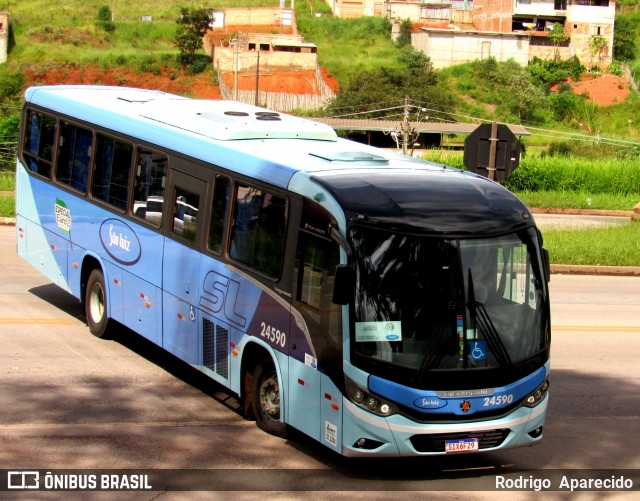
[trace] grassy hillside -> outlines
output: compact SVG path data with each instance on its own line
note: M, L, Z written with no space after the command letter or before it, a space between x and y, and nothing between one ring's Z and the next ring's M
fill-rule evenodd
M43 76L53 69L93 67L149 75L149 85L155 85L152 76L162 75L180 81L176 60L177 52L174 42L180 7L201 8L202 2L172 0L125 2L121 0L67 0L61 3L39 0L0 0L0 10L9 10L11 18L12 37L9 61L0 67L0 111L6 116L15 113L24 86L45 81ZM552 142L562 141L552 130L576 131L587 136L601 136L636 143L640 135L636 117L639 101L636 95L614 106L599 108L580 96L551 94L547 67L533 73L515 65L487 61L461 65L437 72L437 85L448 90L454 104L439 108L449 120L468 121L476 118L526 124L535 134L527 141L530 146L549 148ZM368 74L377 76L383 70L392 81L402 76L406 63L401 60L401 52L390 39L390 23L383 18L333 19L326 3L320 0L296 3L298 26L306 39L318 45L320 62L346 89L349 82ZM105 3L111 6L115 28L111 33L101 29L96 23L99 10ZM235 0L232 6L279 6L279 0ZM223 0L213 0L206 3L206 8L221 9L230 3ZM582 150L579 140L571 138L566 149ZM115 75L115 80L122 84L131 84L127 77ZM629 16L636 25L640 25L640 17L632 12ZM142 21L142 16L152 16L152 22ZM380 103L380 108L401 103ZM431 103L421 102L419 106L429 108ZM420 94L418 89L409 96ZM631 67L637 62L629 61Z

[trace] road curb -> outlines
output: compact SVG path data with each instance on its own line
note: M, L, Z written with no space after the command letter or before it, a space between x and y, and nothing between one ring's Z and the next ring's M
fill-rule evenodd
M567 215L596 216L605 216L628 217L630 218L634 216L634 210L612 210L590 209L585 209L541 208L530 208L530 211L534 214Z
M605 266L583 265L569 265L551 264L551 274L584 275L615 276L635 276L640 277L640 266Z

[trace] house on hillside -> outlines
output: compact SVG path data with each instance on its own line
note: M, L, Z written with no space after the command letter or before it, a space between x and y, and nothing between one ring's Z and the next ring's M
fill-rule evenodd
M261 104L280 111L289 111L293 109L314 109L322 106L335 95L325 83L318 63L317 46L304 40L298 33L292 11L281 8L229 8L213 14L213 22L204 39L205 50L211 55L223 98Z
M213 47L213 66L223 72L240 71L255 71L258 61L262 70L274 71L279 69L294 70L314 70L318 64L317 55L317 49L316 44L305 42L302 36L259 33L237 33L228 46Z
M9 12L0 12L0 63L6 62L8 57L9 28Z
M330 7L334 16L344 18L353 18L365 16L379 16L383 14L383 0L325 0Z
M523 33L529 35L529 58L536 56L543 58L553 57L556 49L548 38L556 23L562 25L569 40L559 48L560 56L564 58L576 56L586 65L606 66L612 61L615 12L615 0L512 0L508 2L497 0L474 0L473 23L475 28L482 31L490 31ZM606 42L600 53L592 53L591 42L594 37L600 37Z
M412 46L428 55L436 68L492 57L501 62L511 58L523 64L535 56L545 59L553 58L557 55L562 58L577 56L584 65L607 66L612 60L615 0L475 0L467 2L426 2L419 0L387 0L385 13L394 23L392 36L397 36L401 20L408 19L421 26L418 32L412 34ZM557 22L563 26L567 40L556 47L549 36ZM592 41L598 36L603 43L600 51L592 51Z

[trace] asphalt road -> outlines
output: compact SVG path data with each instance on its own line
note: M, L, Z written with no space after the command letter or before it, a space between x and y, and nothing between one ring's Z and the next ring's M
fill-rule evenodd
M543 442L536 447L485 454L410 459L346 460L300 435L282 439L266 435L239 414L237 401L220 387L124 328L110 341L90 336L77 301L58 289L16 255L14 227L0 225L0 469L56 471L63 469L103 470L118 469L155 469L184 490L200 489L205 492L149 492L119 493L118 499L241 499L387 499L392 498L527 499L541 494L531 492L483 492L494 487L498 475L513 478L545 475L554 476L559 468L578 473L594 469L635 469L636 489L640 483L640 451L637 444L640 428L640 376L637 369L640 350L640 277L553 276L551 282L553 327L551 397ZM35 499L37 493L0 492L0 498ZM85 499L113 499L114 493L91 493ZM637 500L638 491L617 493L613 496ZM59 499L61 493L39 492L37 498ZM568 495L563 493L545 493L545 498ZM600 497L603 493L582 493L586 496Z

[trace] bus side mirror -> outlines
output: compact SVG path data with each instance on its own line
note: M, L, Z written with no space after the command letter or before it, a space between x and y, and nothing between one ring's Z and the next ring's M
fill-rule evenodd
M343 305L348 305L352 297L353 283L353 279L351 269L347 264L339 264L336 269L332 301L334 304Z

